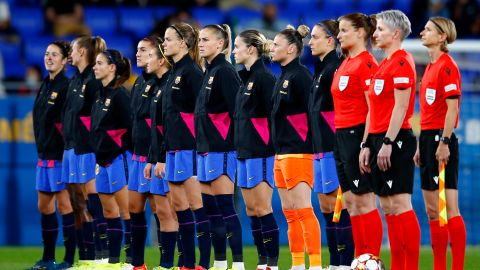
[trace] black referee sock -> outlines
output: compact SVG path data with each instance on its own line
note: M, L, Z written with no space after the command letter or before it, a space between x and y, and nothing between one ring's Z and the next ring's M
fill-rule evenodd
M174 263L175 245L175 244L177 240L177 232L161 232L161 261L160 266L168 269L173 267Z
M47 214L49 215L42 214L41 217L42 239L43 241L43 252L42 261L48 261L55 260L55 247L58 234L58 222L57 217L55 212L52 214Z
M196 263L195 254L195 223L193 213L189 208L182 211L176 211L179 224L179 232L181 235L182 244L183 248L184 262L184 266L191 269L195 268L195 261Z
M215 197L211 195L202 193L202 198L205 210L206 210L210 223L211 237L212 243L214 250L214 257L215 261L226 261L226 229L223 217L217 205Z
M64 261L70 264L73 264L74 260L76 245L76 240L75 223L74 214L72 211L71 213L63 215L62 214L63 235L63 239L65 248L65 252Z
M77 242L83 241L82 242L84 243L84 247L86 251L86 260L94 260L95 258L95 249L94 234L93 230L94 230L93 222L83 222L82 225L83 234L83 238L77 238Z
M234 207L233 198L233 194L224 194L220 195L216 195L215 197L218 205L222 214L227 232L227 237L232 253L232 262L243 262L243 255L242 232L241 225L238 216Z
M107 229L109 253L109 263L119 263L120 254L122 241L123 239L123 232L121 220L118 216L118 218L107 218Z
M124 227L124 248L126 256L125 261L127 263L131 263L132 259L132 253L131 244L132 240L131 235L131 223L130 219L125 219L124 221L123 219Z
M347 209L342 209L341 216L339 222L337 225L336 236L337 241L337 245L345 248L343 249L338 248L339 252L340 260L340 265L350 265L354 257L354 250L355 250L353 237L352 234L352 227L349 214Z
M342 251L346 248L343 244L337 244L337 238L336 240L337 231L337 224L332 221L333 217L333 212L329 213L322 213L326 223L325 229L327 242L330 256L330 265L335 266L339 266L340 264L340 259L339 250Z
M209 220L204 207L200 208L195 210L194 212L196 223L196 235L200 253L199 263L198 264L208 270L210 263L211 247L210 224Z
M266 265L267 263L267 255L263 240L261 223L259 218L255 216L249 216L249 217L251 221L251 230L255 246L256 246L258 257L258 265Z
M268 266L278 266L279 248L279 229L274 216L273 213L271 213L260 217L262 231L263 243L265 247L268 259Z
M145 245L147 234L147 224L145 214L145 212L141 212L139 213L130 213L131 219L131 235L132 241L131 245L132 257L132 266L142 266L144 263L144 257Z

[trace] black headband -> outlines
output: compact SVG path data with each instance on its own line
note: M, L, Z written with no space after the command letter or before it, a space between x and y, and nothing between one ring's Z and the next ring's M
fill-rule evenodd
M445 32L439 24L433 20L429 20L439 29L442 34L445 33Z
M110 64L115 64L113 65L117 66L117 64L112 55L108 50L106 50L102 52L104 53L102 54L106 55L107 59L109 60Z

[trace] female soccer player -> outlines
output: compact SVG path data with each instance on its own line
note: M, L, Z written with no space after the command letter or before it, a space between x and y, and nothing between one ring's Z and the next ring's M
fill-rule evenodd
M458 206L458 167L459 157L458 140L453 131L458 126L459 109L461 90L461 81L458 66L448 53L448 45L456 40L456 29L454 24L450 19L442 17L432 17L426 24L424 29L420 34L424 46L428 48L430 62L425 71L420 88L420 103L421 131L419 143L414 161L421 169L422 188L428 217L430 221L430 230L434 259L434 270L446 270L446 256L448 241L450 237L452 255L452 269L457 270L464 269L464 261L466 241L466 228ZM439 167L440 163L445 163L445 178L447 209L448 225L440 227L439 222L439 200L438 187Z
M96 55L106 49L106 42L100 37L81 36L75 39L72 43L71 61L73 66L77 68L76 74L72 77L64 108L63 123L63 132L65 140L65 147L63 167L63 176L66 182L73 185L71 188L76 196L74 200L82 225L81 234L77 231L79 247L79 264L91 262L95 259L108 258L108 251L106 235L106 222L102 212L102 207L95 186L95 156L91 147L89 134L91 122L91 110L95 99L95 95L102 87L101 82L95 79L93 69L95 62ZM86 199L88 212L83 208ZM96 233L94 238L94 229Z
M280 64L282 71L280 76L276 81L273 94L272 125L272 138L276 155L274 165L274 176L282 204L282 208L288 224L288 235L290 250L292 257L292 270L305 269L304 256L305 245L309 255L310 263L310 269L314 270L321 269L320 238L320 227L311 204L311 193L313 186L313 152L311 134L308 124L308 102L309 90L312 84L312 77L307 68L300 63L299 57L303 51L303 39L309 34L309 28L301 24L296 31L291 25L276 35L272 49L272 60Z
M377 14L377 23L374 38L378 47L384 50L385 56L372 79L368 94L370 103L370 124L367 145L370 147L363 150L361 160L363 170L371 171L374 190L379 197L381 206L386 216L392 259L392 270L401 269L418 269L418 261L420 242L420 229L417 217L412 208L411 195L413 191L414 169L413 159L416 147L416 141L409 122L414 106L416 77L415 64L412 56L402 48L402 42L411 33L411 25L407 16L399 10L389 10Z
M131 91L131 107L133 120L132 129L133 152L132 161L132 167L129 173L128 190L129 188L129 210L131 218L132 234L132 243L131 247L132 251L132 264L135 268L144 265L144 251L147 234L147 221L145 215L145 207L147 198L149 198L151 208L155 214L154 215L158 222L154 200L150 192L151 188L150 179L146 178L144 174L144 170L151 171L151 164L147 162L149 151L151 144L151 121L150 106L157 90L161 86L156 84L158 74L164 82L169 74L165 74L169 68L168 64L160 66L154 61L155 50L158 50L158 37L150 36L139 41L136 54L137 66L144 69L141 75L137 78ZM150 59L150 54L152 54L152 68L150 72L147 69L147 64ZM166 191L162 190L164 196ZM157 222L158 228L161 224Z
M347 55L336 73L333 80L331 89L334 101L335 111L335 125L336 129L335 140L335 156L341 188L344 193L345 203L350 216L355 250L357 256L364 253L372 253L379 256L382 239L382 223L379 211L376 206L370 175L359 168L359 154L366 145L362 142L368 131L368 101L367 92L372 76L377 69L377 63L373 56L369 53L368 48L373 33L375 29L375 19L361 13L352 13L340 17L338 38L342 49ZM375 234L369 234L373 230Z
M130 61L115 50L109 49L97 55L94 70L96 79L101 81L103 88L97 93L95 102L92 109L91 142L95 153L97 165L96 172L96 186L103 208L104 215L107 220L107 231L109 246L109 264L118 264L120 259L120 252L123 235L123 231L120 215L124 221L130 219L128 208L128 195L127 188L128 172L131 160L131 118L129 93L122 85L128 78L130 74Z
M241 81L233 65L229 62L232 44L229 25L223 25L206 25L199 34L199 45L200 56L206 60L206 69L195 107L195 128L198 156L198 178L201 183L203 193L214 195L216 206L210 197L205 203L209 215L222 215L226 232L221 228L223 224L212 222L212 233L215 256L214 268L227 269L226 257L225 234L227 237L232 251L233 269L244 270L243 258L241 225L234 206L233 197L236 162L236 156L233 138L234 128L232 121L235 108L235 98L240 86Z
M333 222L333 216L339 184L333 152L335 139L334 112L334 107L331 87L334 74L340 65L342 60L336 50L339 43L337 36L339 32L338 22L333 20L323 20L313 27L309 44L313 56L318 56L320 61L316 63L313 83L310 89L308 106L309 112L309 121L312 132L312 136L314 155L314 190L318 195L320 205L326 224L326 235L330 256L330 269L335 269L339 266L343 269L348 267L353 259L354 246L351 229L350 218L347 210L343 208L338 224Z
M48 76L43 80L33 106L33 123L37 152L39 158L36 171L36 188L38 192L38 207L41 214L41 222L43 246L43 254L42 259L35 263L30 269L65 269L73 265L75 246L75 241L69 242L73 247L73 251L66 249L64 262L55 266L55 248L58 231L58 224L55 204L58 200L58 208L62 217L64 238L71 237L75 238L74 223L74 216L69 196L61 177L62 165L62 159L64 144L61 131L61 113L68 87L69 81L64 72L71 46L66 42L56 41L49 44L45 52L44 63Z
M237 64L243 64L246 68L238 73L243 81L242 89L237 94L235 114L235 142L237 153L237 185L241 188L246 207L247 214L251 220L251 228L258 255L257 269L265 269L267 265L271 269L277 269L279 249L279 230L272 211L273 174L274 152L270 135L270 124L271 100L275 79L274 75L265 67L264 60L269 57L272 41L266 39L264 35L256 30L246 30L239 34L235 40L234 56Z
M170 194L173 206L176 212L179 224L179 250L181 246L183 260L179 260L178 265L191 269L195 268L195 230L196 230L200 253L200 257L198 269L203 268L208 269L210 264L211 244L209 218L203 206L202 195L199 183L196 178L196 147L194 125L194 111L196 98L201 85L202 75L198 45L198 30L187 23L177 23L167 28L163 45L165 55L173 60L173 66L162 97L162 107L164 122L164 129L166 156L166 172L165 179L169 182Z

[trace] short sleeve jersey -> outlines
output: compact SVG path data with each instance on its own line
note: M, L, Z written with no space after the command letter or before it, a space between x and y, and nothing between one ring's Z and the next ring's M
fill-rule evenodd
M365 123L368 110L368 105L365 97L365 93L370 85L370 79L377 70L378 66L377 61L367 50L354 57L347 57L342 63L335 73L332 83L331 90L333 97L335 112L335 128L346 128L355 126Z
M369 132L374 134L386 132L389 126L392 113L395 104L394 89L404 90L411 89L408 108L403 122L401 128L406 129L412 128L409 122L414 110L416 76L415 65L412 55L402 49L393 53L390 58L384 59L380 64L378 70L373 77L371 83L369 90L370 110L370 123Z
M461 79L459 70L457 65L450 55L445 53L434 63L428 64L421 82L420 91L420 121L422 130L442 129L444 127L447 110L446 98L456 97L460 98L461 94ZM455 129L458 124L458 114L455 125Z

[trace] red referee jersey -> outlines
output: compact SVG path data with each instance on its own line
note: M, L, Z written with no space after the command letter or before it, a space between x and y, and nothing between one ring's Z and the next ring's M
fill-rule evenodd
M369 91L370 109L370 122L369 133L382 133L387 131L395 103L394 93L394 89L406 89L411 88L410 98L408 108L401 129L408 129L412 127L409 122L414 110L415 91L416 77L415 65L412 55L402 49L393 53L389 59L384 59L380 64L378 70L373 77L371 83Z
M368 90L370 83L371 76L377 72L378 64L374 57L366 50L355 57L347 57L342 63L335 73L332 83L331 88L334 103L335 123L335 128L346 128L355 126L366 123L366 116L368 112L368 106L366 101L364 92Z
M420 91L420 112L421 120L420 122L422 130L443 129L447 110L446 98L456 96L460 97L461 93L461 82L460 73L457 65L450 55L445 53L434 63L428 64L421 82ZM458 124L458 114L455 125L455 129Z

